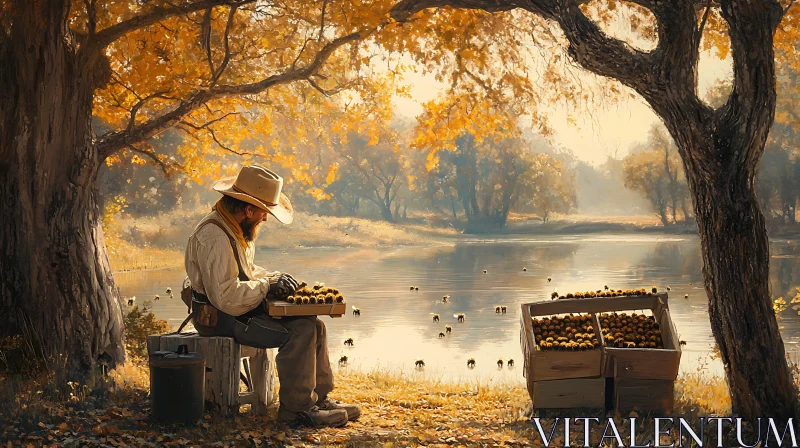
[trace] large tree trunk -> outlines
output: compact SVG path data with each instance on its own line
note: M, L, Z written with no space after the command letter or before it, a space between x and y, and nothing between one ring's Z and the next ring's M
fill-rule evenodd
M708 294L712 330L724 362L735 409L742 415L788 417L794 414L795 390L792 377L786 363L784 347L773 310L769 287L769 246L764 219L755 191L753 176L756 167L732 165L728 169L713 176L721 182L709 182L700 171L694 170L690 175L695 201L695 211L701 238L706 290Z
M72 376L88 372L98 357L106 353L117 362L124 361L122 314L118 294L114 286L102 233L95 183L100 161L92 142L91 120L93 85L88 64L79 63L67 26L68 5L63 1L17 2L11 34L0 38L0 82L3 91L0 95L0 201L2 207L0 230L0 335L25 334L26 328L32 330L33 343L43 357L54 360L63 355Z
M774 2L735 2L721 3L721 14L728 24L734 62L734 89L725 105L712 112L699 106L692 117L679 113L691 109L669 107L670 98L665 103L661 115L679 146L694 202L696 218L701 238L705 284L708 297L711 327L725 367L734 407L739 414L752 421L757 417L768 416L785 420L795 416L797 393L785 356L784 346L772 306L769 283L769 245L765 222L756 193L755 176L775 114L775 88L773 32L780 18L781 8Z

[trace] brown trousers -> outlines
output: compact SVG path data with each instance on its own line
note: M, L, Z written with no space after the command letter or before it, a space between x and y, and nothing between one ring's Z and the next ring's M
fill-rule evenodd
M275 319L264 313L257 316L262 319L277 323L289 331L290 335L285 343L278 348L278 353L276 357L276 364L280 386L279 393L280 404L289 411L300 412L309 410L320 400L324 399L334 389L333 374L330 364L327 343L326 325L316 316L298 316Z

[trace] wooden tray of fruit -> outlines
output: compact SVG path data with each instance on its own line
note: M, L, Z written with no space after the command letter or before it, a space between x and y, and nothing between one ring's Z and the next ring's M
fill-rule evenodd
M328 315L332 317L341 317L346 312L346 302L343 296L337 289L327 287L322 283L317 283L311 287L304 282L301 282L299 287L293 296L289 296L286 300L268 300L268 314L273 317L301 316Z

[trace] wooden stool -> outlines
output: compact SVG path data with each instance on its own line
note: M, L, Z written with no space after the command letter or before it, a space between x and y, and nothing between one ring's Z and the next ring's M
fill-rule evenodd
M190 352L199 352L205 360L205 393L206 409L209 409L209 404L224 414L230 414L244 404L250 404L255 415L265 415L268 406L275 401L275 386L276 382L274 349L258 349L247 346L242 346L229 337L203 337L193 333L151 335L147 337L148 354L161 350L177 351L179 345L186 344ZM247 378L248 391L239 392L240 376Z

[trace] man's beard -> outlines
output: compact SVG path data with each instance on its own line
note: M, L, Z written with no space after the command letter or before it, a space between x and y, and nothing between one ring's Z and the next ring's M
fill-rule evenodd
M246 242L254 241L257 237L260 226L263 222L262 220L258 220L254 219L253 220L245 219L240 225Z

